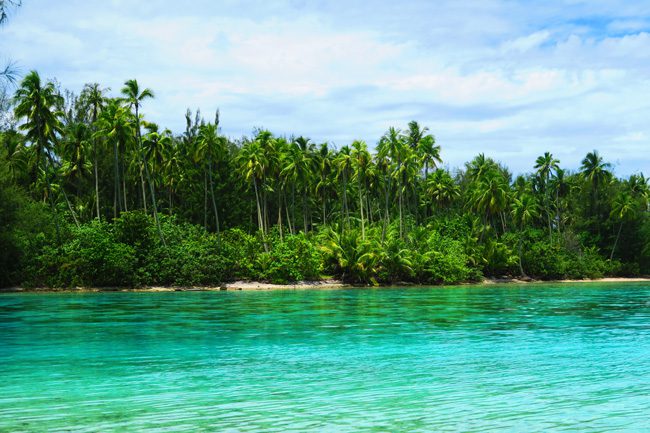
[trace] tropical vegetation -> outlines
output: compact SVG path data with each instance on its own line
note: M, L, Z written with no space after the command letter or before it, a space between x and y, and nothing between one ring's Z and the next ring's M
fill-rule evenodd
M176 133L146 119L147 107L155 92L130 78L115 97L98 83L88 83L77 96L32 71L17 82L12 97L1 107L0 146L0 285L61 287L76 286L211 285L241 278L279 282L334 277L358 284L385 284L394 283L445 284L505 276L546 279L644 275L650 273L649 183L641 172L621 179L595 149L587 154L578 170L568 170L548 151L533 161L530 173L514 175L505 165L481 153L454 171L442 165L441 149L431 131L414 120L401 128L391 127L371 145L359 140L337 147L301 136L281 136L264 129L254 130L251 136L233 139L221 133L219 112L211 119L187 109L184 132Z

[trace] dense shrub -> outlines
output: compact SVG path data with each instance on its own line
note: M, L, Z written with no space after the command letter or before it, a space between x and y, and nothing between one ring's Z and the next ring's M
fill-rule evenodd
M136 284L136 261L134 249L116 240L113 235L108 224L95 221L78 227L67 227L69 234L60 246L42 236L37 236L32 247L34 254L26 268L27 273L25 281L28 285L56 287L87 286L132 286Z
M314 280L319 278L321 267L321 258L315 246L308 240L304 234L298 234L285 236L283 240L275 239L269 252L260 254L258 261L260 278L264 280L268 280L275 283L283 283L301 280Z

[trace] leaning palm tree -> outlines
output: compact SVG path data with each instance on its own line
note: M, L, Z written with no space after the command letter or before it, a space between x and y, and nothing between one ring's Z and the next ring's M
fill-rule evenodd
M125 96L125 101L130 108L134 109L135 113L135 134L136 144L141 157L150 191L154 218L157 226L159 235L162 243L166 245L162 230L158 216L155 189L150 175L146 157L142 147L139 110L144 100L154 98L154 94L152 90L148 88L141 90L136 79L131 79L126 81L121 92Z
M627 191L622 191L615 199L612 205L612 209L609 216L619 221L619 226L613 247L612 248L609 259L612 260L619 240L624 223L630 216L634 215L637 209L638 201L634 199L631 193Z

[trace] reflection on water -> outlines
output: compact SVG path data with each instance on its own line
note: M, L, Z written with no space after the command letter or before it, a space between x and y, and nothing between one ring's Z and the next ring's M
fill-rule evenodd
M0 431L327 431L450 431L541 430L638 431L650 425L650 284L633 284L432 288L254 292L51 294L2 294L0 303Z

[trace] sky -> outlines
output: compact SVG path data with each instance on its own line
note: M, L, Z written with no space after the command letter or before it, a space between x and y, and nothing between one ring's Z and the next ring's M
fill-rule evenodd
M453 170L481 152L507 165L516 173L531 171L536 157L550 150L565 168L576 170L585 154L596 148L621 177L640 172L650 175L650 1L437 0L433 1L355 0L219 1L25 0L0 30L0 57L14 60L23 74L36 69L43 78L55 78L63 87L78 92L86 82L97 82L117 96L125 80L134 78L157 95L142 108L147 118L179 134L184 128L185 110L199 108L209 121L220 108L222 133L234 138L252 134L253 128L266 128L278 135L301 135L340 147L360 138L372 147L390 126L405 128L410 119L430 128L441 148L445 165Z

